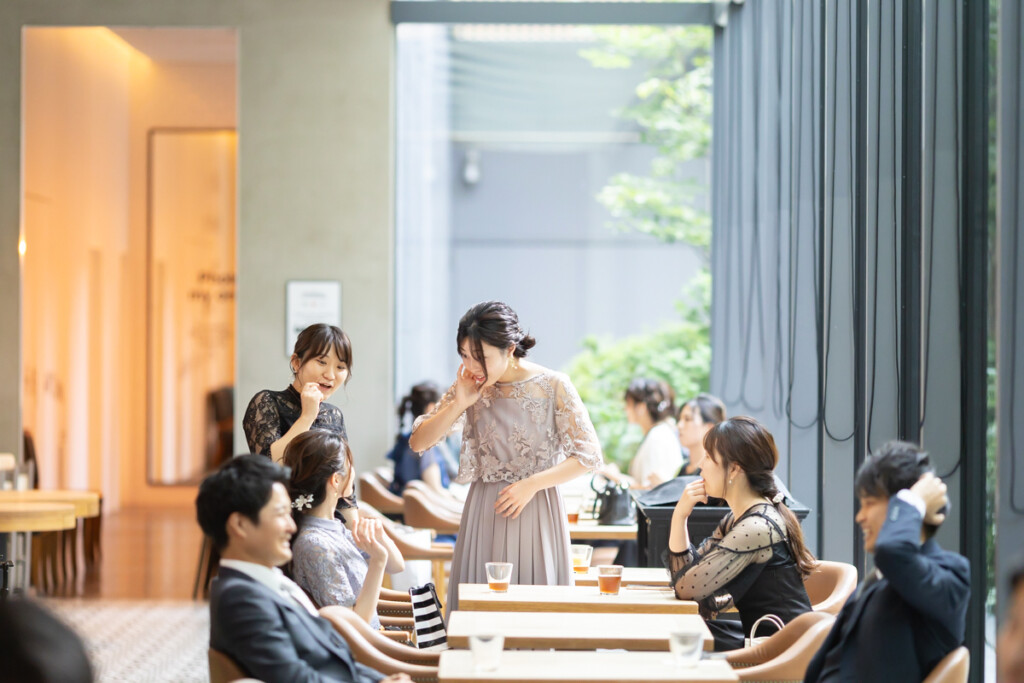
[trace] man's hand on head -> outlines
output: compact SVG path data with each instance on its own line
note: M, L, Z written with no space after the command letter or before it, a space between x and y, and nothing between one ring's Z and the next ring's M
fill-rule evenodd
M928 524L935 526L941 525L946 517L944 511L948 505L947 487L945 483L933 473L929 472L923 474L911 488L910 491L920 497L925 502L925 513L923 521Z

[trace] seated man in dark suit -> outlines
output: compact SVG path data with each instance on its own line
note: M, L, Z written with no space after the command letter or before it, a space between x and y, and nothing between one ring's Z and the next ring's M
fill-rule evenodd
M269 683L281 681L368 683L383 680L381 673L355 662L344 639L319 614L307 596L277 568L291 559L290 539L297 528L291 515L292 505L285 484L288 480L288 471L262 455L235 457L201 483L196 502L198 522L221 553L220 572L211 585L210 602L211 631L210 646L232 657L247 674ZM391 683L411 680L403 673L383 679Z
M944 519L948 501L945 484L934 475L926 454L912 444L893 441L882 446L862 466L857 475L856 489L861 505L855 519L863 531L865 551L874 555L875 567L845 604L824 644L809 665L804 682L834 682L909 683L922 681L947 653L962 645L969 592L969 563L963 556L943 550L932 537Z

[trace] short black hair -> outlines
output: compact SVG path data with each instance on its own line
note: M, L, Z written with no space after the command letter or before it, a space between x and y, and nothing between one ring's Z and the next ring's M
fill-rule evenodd
M94 680L92 668L82 641L76 633L36 601L18 597L0 601L0 661L4 663L0 670L0 683L24 683L30 681L34 683L90 683Z
M901 490L911 488L923 474L934 471L927 453L914 443L894 440L881 445L865 461L857 472L855 489L858 496L891 498ZM929 539L939 527L929 524L924 524L926 535Z
M206 477L200 486L196 501L197 520L204 533L211 538L218 551L222 551L228 543L226 524L231 513L239 512L258 524L260 511L269 501L274 483L280 483L287 488L289 477L288 469L272 462L268 456L246 454L232 458L218 470Z

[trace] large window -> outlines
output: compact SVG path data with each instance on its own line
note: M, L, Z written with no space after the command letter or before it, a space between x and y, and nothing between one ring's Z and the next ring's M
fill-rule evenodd
M447 387L456 371L455 332L460 315L473 303L491 298L509 302L537 340L536 361L553 368L564 368L589 334L607 340L648 333L681 321L680 303L693 300L687 290L707 268L710 227L710 28L706 26L632 26L410 23L397 26L396 393L402 396L414 382L430 378Z

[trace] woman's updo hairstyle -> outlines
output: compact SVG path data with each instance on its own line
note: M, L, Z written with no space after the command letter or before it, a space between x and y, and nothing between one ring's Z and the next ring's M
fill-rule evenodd
M525 357L529 349L535 346L536 340L521 329L516 312L505 303L496 301L487 301L475 305L464 314L459 323L457 334L457 351L461 353L463 342L468 340L472 357L483 366L486 380L487 372L482 346L482 342L503 350L514 347L513 355L517 358Z
M703 423L709 425L715 425L724 421L727 415L724 403L716 397L707 393L701 393L683 405L689 407L700 415Z
M325 500L327 483L333 474L338 473L343 479L347 478L352 469L352 455L347 442L335 433L325 430L313 429L299 434L286 447L283 458L283 464L291 469L288 488L293 505L292 514L297 523L301 524L305 510L318 506ZM295 502L301 496L305 498L301 507L296 507Z
M333 349L339 360L347 365L349 371L344 383L346 385L351 378L352 358L352 349L350 340L346 333L338 327L319 322L306 328L297 336L293 352L293 357L298 359L299 369L310 360L321 357ZM293 375L298 373L293 367Z
M816 566L816 561L805 545L800 522L784 503L776 484L774 470L778 463L778 451L772 434L753 417L739 416L721 422L710 429L704 437L703 445L707 455L727 473L734 462L743 470L753 491L758 495L771 500L785 521L788 541L792 553L802 574L806 577Z
M656 423L669 418L675 418L676 413L675 400L675 393L667 383L661 380L644 378L635 378L630 383L625 393L624 398L629 400L636 404L644 405L652 421Z
M400 432L403 428L406 415L410 415L413 421L425 413L429 405L438 402L440 398L440 391L437 385L432 382L426 381L413 386L409 394L402 399L398 407L397 414L399 418Z

